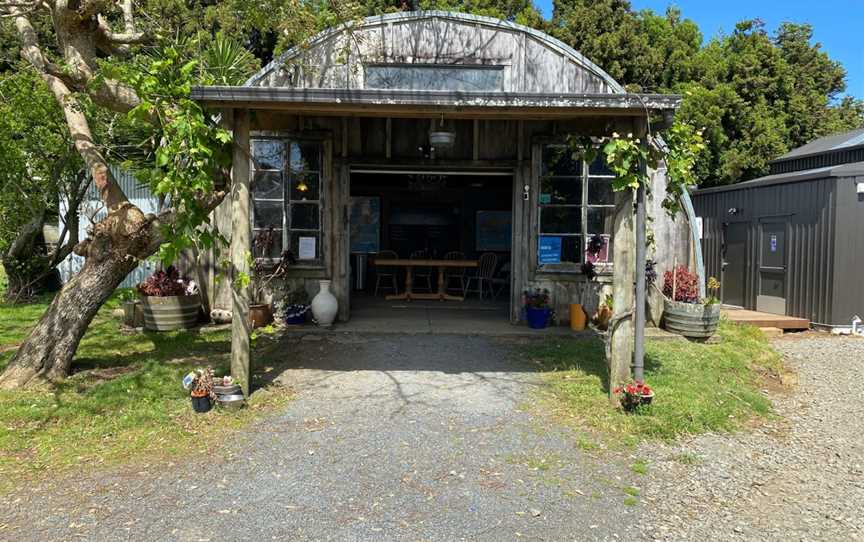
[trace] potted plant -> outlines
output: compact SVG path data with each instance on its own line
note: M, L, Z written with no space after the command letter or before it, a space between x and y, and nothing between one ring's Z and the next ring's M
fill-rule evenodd
M216 398L214 387L213 369L209 368L204 369L199 369L189 375L184 380L184 384L190 380L189 387L193 410L198 413L204 413L211 409Z
M699 299L697 275L682 265L665 273L663 291L665 297L664 302L664 327L670 331L689 338L704 339L711 337L716 331L719 323L720 313L720 300L713 294L703 300ZM714 292L719 288L719 282L712 277L708 282Z
M200 296L197 284L193 281L180 277L177 271L172 265L165 270L157 271L145 280L138 284L137 288L144 316L144 328L149 330L162 331L193 328L197 323L200 309Z
M651 404L654 397L654 392L646 383L637 381L628 385L616 388L612 391L617 395L620 395L620 403L622 408L627 412L634 412L638 407Z
M550 295L548 290L538 288L534 290L526 290L523 295L523 301L525 309L527 322L532 329L545 329L552 317L553 311L551 305Z
M270 304L266 300L266 291L271 282L277 278L284 278L288 267L296 262L293 253L289 250L284 251L278 260L274 261L267 257L271 252L275 242L276 231L272 227L258 233L253 241L253 247L258 256L252 264L252 302L249 307L249 317L252 328L264 327L273 321L273 311Z
M613 314L613 298L612 294L608 294L604 297L604 301L600 304L594 317L594 322L596 327L601 330L606 330Z

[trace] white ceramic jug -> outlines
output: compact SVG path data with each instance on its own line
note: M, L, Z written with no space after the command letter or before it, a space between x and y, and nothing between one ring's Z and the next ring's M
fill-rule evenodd
M319 280L320 289L319 293L314 297L311 303L311 310L314 318L318 325L324 327L330 326L335 320L338 313L338 302L336 298L330 291L331 280Z

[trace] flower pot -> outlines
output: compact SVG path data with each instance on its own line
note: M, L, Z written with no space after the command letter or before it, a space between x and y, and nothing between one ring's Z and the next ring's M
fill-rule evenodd
M705 305L700 303L685 303L664 299L664 328L671 332L690 338L702 339L711 337L716 331L719 323L720 313L720 304Z
M606 330L611 319L612 315L612 311L610 307L604 304L599 307L595 319L595 324L599 330Z
M570 304L570 326L572 331L580 331L584 330L586 326L587 316L581 304Z
M207 412L212 409L212 404L209 395L206 395L202 397L198 397L192 396L191 398L193 410L198 413L203 413Z
M644 406L649 405L652 403L654 397L654 393L652 390L651 392L647 394L643 394L640 396L641 404L642 405Z
M319 280L320 291L313 299L311 303L311 309L313 317L318 325L324 327L329 327L335 320L338 313L338 302L336 298L330 291L330 287L331 281L327 280Z
M182 329L188 329L197 326L200 308L200 294L182 296L140 296L144 317L144 329L158 331L164 331Z
M259 328L270 324L273 320L273 315L272 310L269 304L253 304L249 306L249 320L252 328Z
M542 308L526 307L526 317L529 327L533 329L542 329L546 328L551 317L551 308Z
M122 304L122 308L124 313L124 324L130 327L134 327L136 328L144 326L144 315L141 302L137 300L133 301L129 301Z

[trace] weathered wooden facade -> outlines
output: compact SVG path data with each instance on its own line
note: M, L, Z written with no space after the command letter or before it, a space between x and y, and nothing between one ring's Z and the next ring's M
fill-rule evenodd
M602 287L611 291L612 273L620 273L624 284L633 284L632 199L611 192L609 172L602 166L575 161L563 146L568 135L606 136L614 132L646 134L645 114L668 116L680 103L676 96L631 94L582 55L550 36L510 22L450 12L415 12L374 17L322 33L305 47L286 52L240 87L203 87L194 89L193 96L234 123L236 146L235 179L252 183L235 189L232 208L227 203L217 211L217 221L239 251L256 230L273 227L281 241L277 249L290 248L301 260L290 270L292 280L317 293L319 279L330 279L339 303L341 321L351 317L351 198L386 184L400 184L400 221L413 209L405 185L432 184L414 191L414 200L431 206L447 192L459 189L461 223L451 236L463 252L478 254L484 248L470 234L477 211L510 213L510 247L498 248L510 263L511 320L520 320L522 290L536 286L550 288L560 319L566 323L570 303L582 302L589 310L596 306ZM690 238L686 221L673 222L659 209L659 201L649 204L660 272L690 256ZM596 279L588 280L581 271L587 240L597 234L608 240ZM230 285L227 280L213 289L214 306L230 305ZM432 145L431 132L448 132L453 145ZM665 178L662 171L653 173L654 194L663 194ZM379 249L387 249L399 236L381 234ZM238 200L252 201L251 219L237 205ZM381 205L391 205L391 230L396 223L395 203L381 199ZM552 251L539 245L551 241ZM241 244L235 242L241 228Z

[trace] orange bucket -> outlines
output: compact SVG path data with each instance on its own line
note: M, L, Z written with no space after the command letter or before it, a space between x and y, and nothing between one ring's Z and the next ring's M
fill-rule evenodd
M581 304L570 304L570 328L574 331L581 331L586 328L587 316Z

